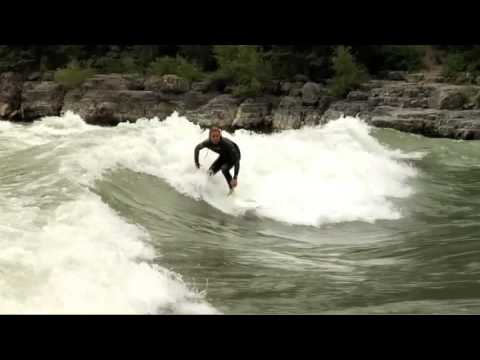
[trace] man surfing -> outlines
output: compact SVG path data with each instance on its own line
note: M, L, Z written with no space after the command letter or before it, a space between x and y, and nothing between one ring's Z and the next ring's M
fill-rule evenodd
M194 153L194 159L196 167L200 169L199 158L200 149L207 148L219 154L219 156L212 164L209 169L209 175L211 176L215 174L220 170L221 170L226 180L230 190L228 195L232 194L233 190L237 185L237 179L240 167L240 162L241 154L238 145L229 139L222 137L221 130L215 126L209 129L209 138L196 146ZM233 179L230 173L231 167L234 167L234 174Z

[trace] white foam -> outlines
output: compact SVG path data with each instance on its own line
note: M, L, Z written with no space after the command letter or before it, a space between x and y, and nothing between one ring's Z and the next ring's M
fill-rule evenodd
M294 224L316 225L357 220L371 222L380 219L398 219L402 214L394 205L391 198L402 198L413 194L407 180L416 174L415 169L400 160L406 158L420 156L416 154L404 154L397 150L388 149L369 134L370 127L357 118L345 117L322 126L286 131L270 135L253 134L244 130L237 131L235 135L223 134L238 143L242 152L239 186L234 197L226 198L227 189L225 181L220 173L208 180L204 171L215 159L217 154L204 149L199 157L204 170L199 171L194 167L193 152L195 145L207 137L207 133L184 118L174 114L164 121L142 119L134 124L125 123L111 130L111 138L99 137L93 146L77 144L82 150L64 161L63 171L87 183L91 182L106 170L121 166L163 178L179 192L196 199L202 199L226 213L237 214L245 211L252 200L259 215Z
M62 117L58 117L54 116L44 117L39 121L34 122L31 127L30 132L37 135L41 135L45 139L45 135L62 136L77 134L97 129L97 126L86 124L80 116L69 111Z
M386 148L370 135L370 128L358 119L349 117L339 119L324 126L286 131L270 135L260 135L241 130L232 135L224 134L238 143L242 152L239 187L233 197L226 197L227 187L221 173L211 178L204 172L218 155L204 149L200 155L202 170L194 168L193 154L194 146L207 137L207 132L175 114L164 121L142 119L133 124L125 123L113 128L103 128L85 124L76 114L68 113L61 117L49 117L28 126L1 124L0 140L14 150L49 143L35 158L59 172L42 170L37 177L16 178L0 187L1 210L0 227L0 313L145 313L164 312L187 313L214 313L218 312L184 283L178 275L152 263L153 254L148 234L136 225L129 224L81 184L90 186L108 170L122 167L162 178L178 191L195 199L202 199L222 211L236 215L253 208L259 215L293 224L319 225L353 220L368 221L398 218L402 215L391 200L413 194L407 180L417 173L401 159L417 156ZM55 210L42 204L52 196L63 201Z
M150 263L154 256L147 233L135 225L126 223L95 195L88 193L75 200L64 203L49 215L42 226L37 226L32 222L36 211L24 207L31 222L21 221L22 229L16 232L5 226L0 227L2 238L2 250L0 257L0 313L26 313L43 314L67 313L134 314L165 313L218 313L215 309L203 300L201 295L188 288L177 274ZM35 214L39 217L45 216L39 211Z
M148 234L136 225L129 224L86 188L81 186L83 182L75 177L75 169L61 173L62 165L83 151L82 146L97 150L109 129L88 125L77 115L68 113L61 117L48 117L28 125L1 123L0 134L5 170L0 186L0 290L0 313L75 313L118 313L122 314L171 313L219 313L204 300L204 295L186 285L179 275L152 263L154 255Z
M56 142L67 139L72 136L91 131L101 131L101 127L86 124L80 116L68 111L64 116L60 117L53 116L49 117L45 117L30 124L18 124L0 121L0 137L3 143L7 143L9 147L14 151L25 149L35 146L42 145L55 141Z

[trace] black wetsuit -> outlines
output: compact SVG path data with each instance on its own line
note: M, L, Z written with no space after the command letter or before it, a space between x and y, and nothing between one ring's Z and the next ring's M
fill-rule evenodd
M210 171L214 174L218 172L221 169L230 189L232 188L230 183L232 179L232 177L229 170L234 166L234 174L233 178L237 179L240 167L240 162L241 154L238 145L228 139L221 137L219 144L214 144L208 139L197 145L194 152L194 160L197 167L199 167L199 151L204 148L207 148L219 154L219 157L214 161L210 167Z

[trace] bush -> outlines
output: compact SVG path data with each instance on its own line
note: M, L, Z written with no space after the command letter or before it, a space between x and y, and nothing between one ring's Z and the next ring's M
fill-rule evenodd
M178 71L177 75L188 79L192 81L197 81L202 79L203 78L203 74L202 72L196 64L192 62L190 62L183 58L178 56L177 59L178 64L177 67L177 71Z
M448 53L443 64L443 74L448 80L460 83L471 83L474 79L480 75L480 47L476 46L462 47L458 46L447 49Z
M277 47L270 51L266 54L270 60L272 68L272 72L277 79L292 79L295 75L300 74L307 74L309 69L309 65L307 57L305 54L300 53L286 49L279 48Z
M177 62L175 58L167 56L161 58L159 58L154 61L150 64L148 69L148 73L155 75L161 76L167 74L173 74L177 72Z
M129 56L118 58L104 56L96 59L93 63L93 65L99 72L104 73L143 73L142 67L136 63L135 59Z
M36 61L34 53L32 50L24 49L21 47L0 46L0 72L13 71L22 71L34 68Z
M421 69L422 65L422 59L424 55L424 50L421 48L413 46L383 46L381 51L384 59L385 70L396 70L412 72Z
M453 53L448 55L447 56L445 62L443 66L443 75L448 79L452 79L456 77L460 73L466 70L466 64L464 56L462 53Z
M351 90L358 88L368 78L367 73L364 67L356 64L352 55L349 47L339 46L336 50L332 60L335 73L330 85L330 90L333 96L344 97Z
M423 58L425 51L425 47L413 46L401 46L397 45L393 46L356 46L352 47L352 54L354 54L357 62L364 64L370 74L379 74L385 71L393 70L413 72L419 70L422 66Z
M216 63L215 59L213 55L213 47L210 45L179 45L179 54L183 57L196 64L204 71L212 71L216 69Z
M160 76L168 74L173 74L187 79L191 81L195 81L203 79L203 74L196 64L188 61L182 57L178 56L176 58L165 56L166 57L159 58L150 64L148 71L150 74Z
M91 68L82 68L79 64L75 62L71 62L67 67L68 68L59 69L55 72L54 76L54 80L62 85L68 89L72 89L77 87L81 85L85 80L95 74L95 70Z
M234 46L228 45L226 46L214 46L214 52L218 65L218 70L212 77L217 80L222 80L233 85L233 95L240 96L252 97L258 95L264 88L266 84L272 77L272 68L270 62L266 60L262 51L256 46Z

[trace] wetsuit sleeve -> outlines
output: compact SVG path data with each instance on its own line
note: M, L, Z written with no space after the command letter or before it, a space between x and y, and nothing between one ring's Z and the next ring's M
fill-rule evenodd
M194 161L196 166L198 167L199 165L199 151L207 146L208 140L206 140L196 146L194 152Z

